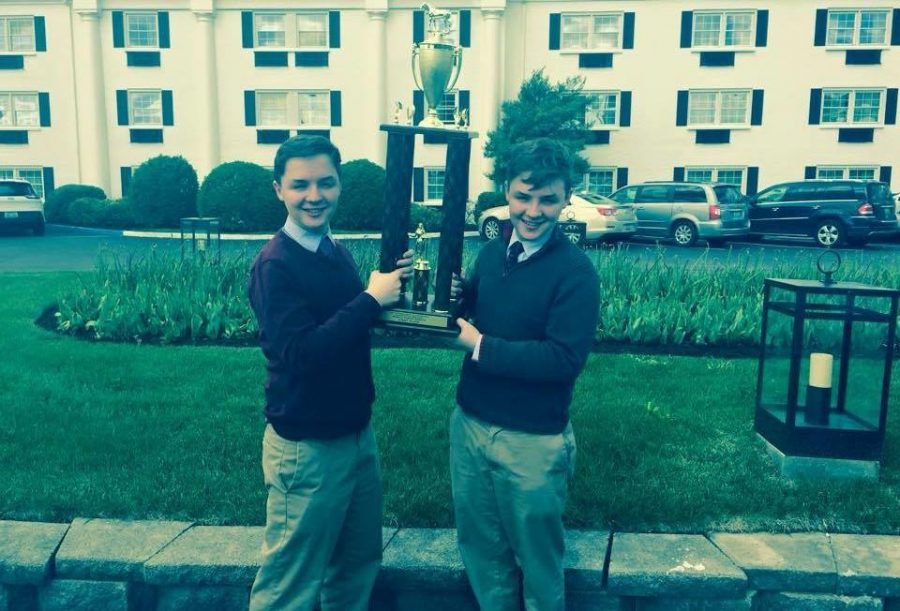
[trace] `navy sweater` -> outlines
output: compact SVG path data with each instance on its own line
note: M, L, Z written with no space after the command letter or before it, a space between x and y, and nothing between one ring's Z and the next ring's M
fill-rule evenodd
M463 411L489 423L514 430L537 434L559 434L569 421L569 410L575 381L585 364L593 343L598 318L599 298L598 277L591 261L557 230L544 247L507 273L504 268L508 238L496 238L482 248L467 284L464 300L476 326L483 336L478 363L466 354L457 391L457 400Z
M259 324L261 347L266 358L268 375L265 387L265 416L279 435L290 440L335 438L360 431L369 424L374 396L370 354L370 328L381 310L378 302L364 291L351 255L341 244L336 244L337 257L333 260L307 250L280 230L264 247L253 263L249 287L249 299Z

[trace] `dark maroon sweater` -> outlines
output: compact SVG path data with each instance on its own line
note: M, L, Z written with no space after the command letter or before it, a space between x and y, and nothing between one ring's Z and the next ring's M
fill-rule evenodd
M261 348L266 358L268 375L265 387L265 416L279 435L290 440L335 438L360 431L369 423L374 395L370 355L370 328L381 310L378 302L364 291L352 255L338 243L334 260L305 249L280 230L264 247L253 263L249 287L249 300L259 322Z

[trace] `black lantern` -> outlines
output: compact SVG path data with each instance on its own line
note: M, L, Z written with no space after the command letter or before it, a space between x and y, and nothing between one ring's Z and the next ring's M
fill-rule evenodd
M181 253L184 258L187 244L190 244L190 253L203 255L214 253L217 259L221 257L221 226L220 219L216 217L186 217L180 219L181 245Z
M841 261L832 250L824 256L836 257L836 264L829 270L824 269L821 258L819 268L825 275L825 280L765 279L761 345L756 399L755 430L784 457L799 458L812 467L810 473L872 476L873 470L848 461L867 461L877 471L885 435L890 381L895 346L899 291L851 282L836 282L830 278ZM845 459L834 473L822 472L823 462L808 459ZM782 473L787 472L786 463L782 461ZM791 470L803 474L804 468Z
M563 233L570 242L577 246L582 247L586 246L586 233L587 223L575 219L575 214L569 211L566 219L559 219L558 224L559 230Z

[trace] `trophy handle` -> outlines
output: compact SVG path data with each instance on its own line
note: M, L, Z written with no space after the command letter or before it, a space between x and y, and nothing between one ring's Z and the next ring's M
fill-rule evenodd
M415 84L419 90L424 90L424 89L419 80L418 73L416 69L416 58L418 57L419 49L418 45L413 45L412 53L411 58L411 69L414 79Z
M453 89L456 83L461 72L462 62L462 49L457 46L454 50L454 65L456 69L451 82L447 86L445 90L448 91Z

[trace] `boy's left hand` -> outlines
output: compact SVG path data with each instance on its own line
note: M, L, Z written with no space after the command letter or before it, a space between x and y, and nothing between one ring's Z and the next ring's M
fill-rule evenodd
M454 339L454 345L469 352L473 352L482 334L478 330L476 327L463 318L457 318L456 322L460 328L460 334Z

